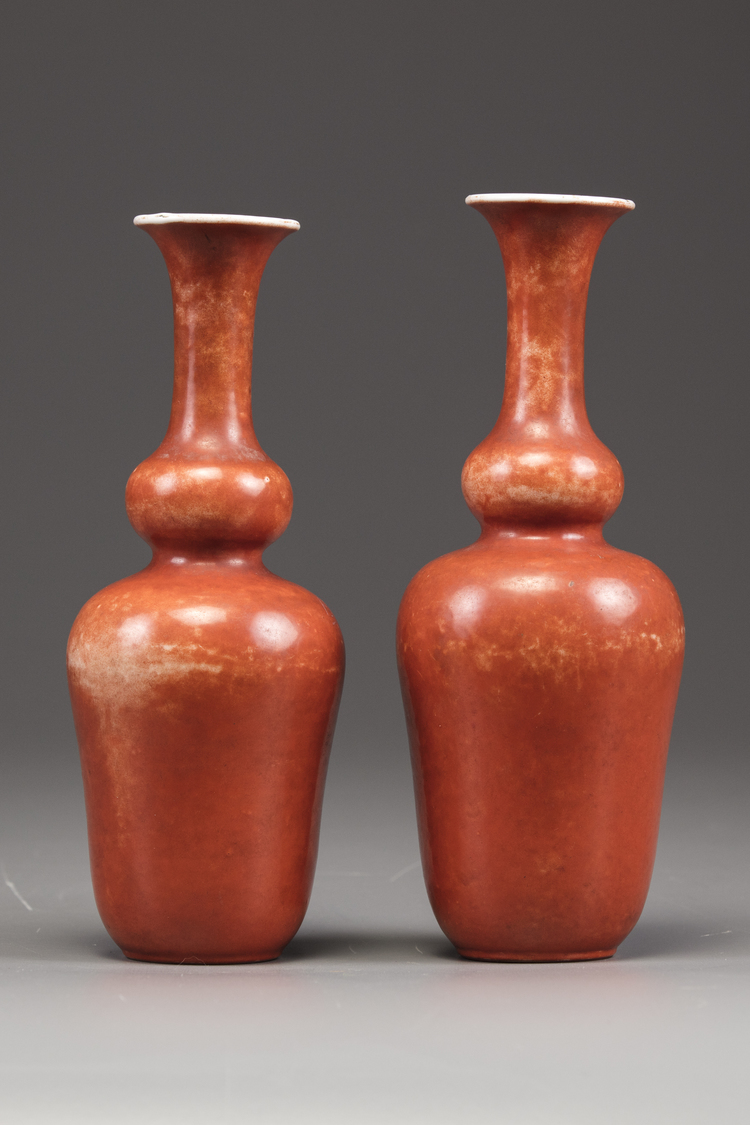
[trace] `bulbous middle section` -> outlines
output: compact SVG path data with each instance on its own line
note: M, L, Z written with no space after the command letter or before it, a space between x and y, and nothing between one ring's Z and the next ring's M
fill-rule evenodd
M589 439L572 442L531 442L523 439L507 440L491 434L468 457L462 473L462 488L467 504L481 524L523 523L556 524L602 523L609 519L619 505L623 492L623 472L615 456L592 433Z
M281 468L258 450L257 459L227 462L184 459L158 451L133 470L126 489L126 505L129 518L136 532L153 546L163 546L175 541L202 542L232 542L264 547L278 538L286 529L292 513L293 499L291 484Z

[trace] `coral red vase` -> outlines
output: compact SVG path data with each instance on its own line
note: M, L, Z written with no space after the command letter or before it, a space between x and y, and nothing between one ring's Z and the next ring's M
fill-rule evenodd
M153 547L153 559L146 569L103 590L83 607L73 627L68 648L69 682L83 769L93 881L98 907L108 932L129 958L170 962L244 962L274 959L298 929L307 907L315 865L324 778L343 676L343 642L332 613L313 594L268 572L262 561L263 549L282 533L291 517L292 491L285 473L261 451L251 421L250 380L254 315L260 277L273 248L299 224L284 220L230 216L161 214L136 218L162 250L170 275L174 305L175 345L174 399L168 432L160 448L134 471L127 486L127 511L135 530Z
M398 619L398 654L411 743L424 871L431 901L441 927L464 956L484 960L559 961L607 958L635 925L645 902L655 854L665 763L683 656L684 630L680 604L672 584L654 564L606 544L601 528L620 502L623 479L618 461L594 435L587 418L583 390L583 352L586 297L594 258L607 227L634 205L624 200L563 196L484 195L466 200L489 220L500 245L508 284L507 382L497 426L467 460L462 477L465 499L482 526L478 542L428 564L407 587Z

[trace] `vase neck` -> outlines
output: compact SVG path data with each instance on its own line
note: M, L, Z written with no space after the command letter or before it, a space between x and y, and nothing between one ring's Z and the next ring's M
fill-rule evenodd
M255 559L257 553L282 533L291 515L292 492L284 472L261 450L252 426L250 388L254 316L261 274L274 247L299 224L293 221L220 216L149 216L136 219L158 243L168 267L174 302L175 367L173 403L168 431L159 448L133 472L125 499L132 525L154 548L159 559Z
M261 276L272 250L289 233L289 229L224 223L179 222L145 226L159 246L166 261L172 289L174 313L174 390L170 422L164 445L196 457L248 452L260 449L252 425L251 396L251 374L255 310Z
M530 428L530 435L546 433L572 434L588 428L583 383L586 304L592 267L603 235L622 211L617 208L587 204L527 203L491 204L482 210L493 228L502 253L506 277L508 317L505 389L501 416L504 428Z
M488 219L499 243L505 267L508 301L507 357L503 403L495 429L466 463L464 489L469 505L484 525L601 523L615 511L622 489L620 468L613 456L593 434L586 414L583 373L586 303L593 262L605 231L631 205L627 201L584 199L580 197L484 197L470 197L468 201Z

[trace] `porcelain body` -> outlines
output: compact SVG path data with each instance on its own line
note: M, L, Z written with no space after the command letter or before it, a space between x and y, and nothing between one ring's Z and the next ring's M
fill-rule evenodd
M282 533L291 515L292 491L284 472L261 451L251 420L250 383L254 313L261 273L272 250L298 223L233 216L161 215L136 219L156 240L167 262L173 292L175 323L175 386L170 427L160 448L133 472L126 490L127 510L134 528L153 547L153 560L144 571L108 587L85 604L73 627L68 648L69 681L83 768L94 891L101 916L111 936L129 957L154 961L231 962L268 960L277 956L299 927L307 907L314 871L324 779L343 676L343 642L333 615L316 596L266 570L262 550Z
M606 544L601 531L623 494L621 466L589 427L583 396L583 344L586 298L593 259L605 230L631 205L627 201L573 197L483 196L467 200L493 225L505 263L508 297L508 343L504 399L496 427L467 460L463 474L463 494L482 527L478 542L426 565L406 590L398 620L398 657L411 743L424 872L432 904L441 927L465 957L520 961L595 959L610 956L636 923L645 902L655 855L665 764L683 657L684 631L680 604L673 586L656 565Z

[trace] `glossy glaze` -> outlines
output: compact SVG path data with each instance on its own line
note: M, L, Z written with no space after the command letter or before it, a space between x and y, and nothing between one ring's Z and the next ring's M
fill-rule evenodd
M251 423L250 380L254 315L260 277L271 251L298 224L287 221L224 216L149 216L135 220L156 240L166 260L172 284L175 326L175 382L170 426L161 447L135 470L127 485L127 510L134 528L154 549L148 568L101 591L84 606L73 627L68 648L69 683L83 766L93 881L98 907L108 932L129 957L156 961L235 962L274 959L297 930L307 906L314 871L324 779L343 675L343 643L333 616L317 597L266 570L262 550L282 533L292 513L292 491L284 472L261 451Z
M593 959L610 956L640 916L648 889L655 851L667 749L682 664L684 631L679 601L671 583L654 564L606 544L601 530L623 495L621 466L590 429L583 396L583 353L586 298L593 260L607 227L632 205L625 201L559 197L483 196L466 200L489 220L502 250L508 290L508 335L505 392L498 424L467 460L462 477L465 498L483 528L478 542L430 563L414 578L403 599L398 624L399 663L411 743L423 862L431 902L441 926L463 955L479 959L525 961Z

